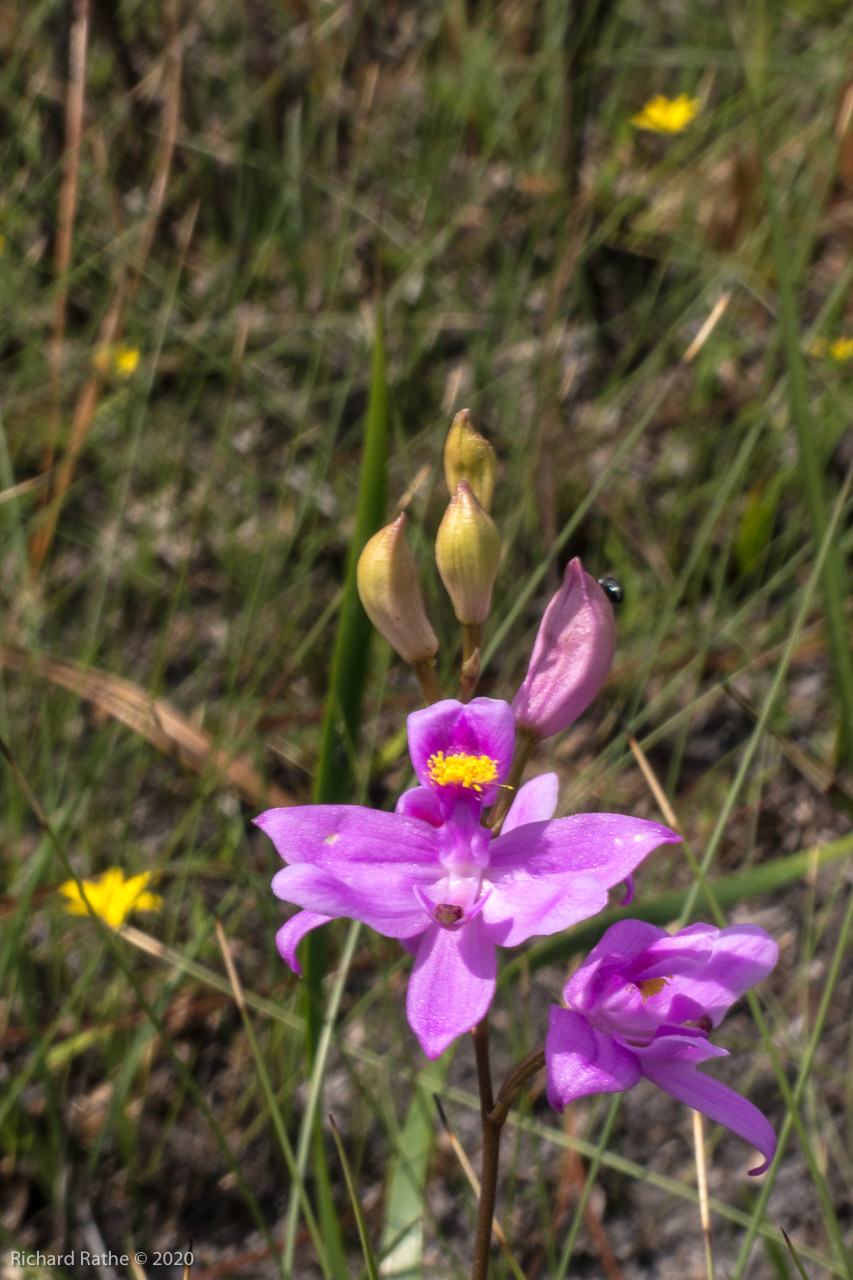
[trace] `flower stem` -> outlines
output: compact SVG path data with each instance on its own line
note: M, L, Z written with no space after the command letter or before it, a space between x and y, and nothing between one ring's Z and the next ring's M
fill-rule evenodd
M422 659L411 664L420 685L425 703L429 706L443 699L444 695L435 673L434 659Z
M463 624L462 628L463 648L463 659L460 680L459 700L465 703L470 702L479 679L483 625L479 624Z
M486 1017L472 1030L481 1105L482 1147L482 1161L477 1225L471 1280L487 1280L490 1248L493 1225L497 1186L501 1133L510 1108L525 1085L545 1064L544 1044L529 1052L508 1075L494 1100L489 1055L488 1021Z
M481 1106L482 1144L482 1158L478 1212L471 1280L487 1280L492 1229L496 1197L502 1120L496 1124L490 1118L494 1107L489 1052L488 1021L485 1016L472 1032L477 1068L477 1075Z
M528 1053L508 1075L498 1092L497 1098L488 1118L490 1123L499 1127L504 1124L510 1108L527 1082L545 1065L545 1046L542 1044Z

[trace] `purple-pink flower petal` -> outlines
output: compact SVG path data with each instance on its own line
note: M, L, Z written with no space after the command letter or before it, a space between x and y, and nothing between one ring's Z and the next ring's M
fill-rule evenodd
M272 880L273 893L284 900L331 918L344 916L363 922L387 937L409 937L426 926L428 919L414 892L412 882L409 878L387 871L379 876L371 868L362 868L358 875L349 867L345 879L326 869L304 864L284 866Z
M445 757L460 754L475 757L485 757L495 762L494 781L471 794L472 798L484 805L489 804L509 771L514 749L514 721L512 710L506 702L486 698L476 698L466 705L452 699L444 700L408 716L409 749L415 773L423 786L436 787L429 764L431 758L440 754Z
M557 806L558 796L558 778L556 773L546 773L533 778L523 785L516 794L503 825L502 831L504 835L518 827L535 822L544 821L552 819Z
M640 1066L634 1054L616 1040L592 1027L587 1019L569 1009L563 1009L552 1005L549 1011L549 1027L545 1044L547 1075L547 1096L550 1104L558 1110L579 1097L606 1092L620 1092L633 1086L640 1078Z
M688 1000L700 1008L716 1027L734 1002L772 971L778 959L778 944L759 926L744 924L714 930L710 939L710 956L703 965L693 971L678 971L665 990L665 1001L661 1007L662 1014L670 1021L684 1021L686 1016L680 1013L681 1002ZM703 936L693 926L681 932L701 945Z
M434 923L422 936L408 987L407 1018L426 1055L432 1059L437 1058L455 1038L474 1027L486 1014L494 993L496 977L496 959L495 944L481 913L461 927L446 929Z
M542 875L584 871L591 872L607 888L619 883L654 849L662 844L680 841L681 836L661 824L616 814L577 814L548 822L538 822L519 827L493 841L490 851L490 861L493 868L525 867L531 874Z
M693 1066L681 1060L662 1057L641 1059L641 1072L662 1090L736 1133L752 1144L765 1158L761 1165L749 1171L752 1176L765 1172L776 1151L776 1136L770 1124L758 1108L729 1087L699 1071Z
M297 976L302 976L302 969L296 955L297 948L303 937L311 930L331 921L334 917L303 909L289 920L276 933L276 943L279 953Z
M363 863L375 868L378 863L395 865L395 871L404 874L407 867L417 868L436 864L435 831L429 824L416 818L347 805L318 805L270 809L253 820L272 840L281 857L289 863L308 863L336 870L347 864Z
M438 796L434 791L422 786L417 786L402 793L399 797L395 806L394 813L416 818L429 823L433 827L439 827L445 819Z
M515 946L535 935L546 936L562 930L597 913L607 905L608 896L606 888L595 876L581 872L566 871L539 875L519 865L503 871L499 876L490 871L492 890L483 910L484 919L499 932L500 946Z

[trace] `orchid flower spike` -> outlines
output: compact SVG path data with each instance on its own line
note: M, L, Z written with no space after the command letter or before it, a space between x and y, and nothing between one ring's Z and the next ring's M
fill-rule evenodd
M401 795L394 813L337 805L269 809L254 820L270 837L287 865L272 879L277 897L305 908L279 930L276 943L284 960L299 974L296 946L308 931L336 917L356 918L385 936L398 938L416 958L408 987L407 1018L428 1057L437 1058L457 1036L474 1027L487 1012L496 986L496 946L515 946L536 934L553 934L603 909L610 887L624 881L640 861L658 845L681 838L660 824L613 814L589 814L551 820L557 801L557 775L543 774L520 788L498 838L480 823L484 809L493 802L510 769L514 744L513 712L506 702L479 697L467 705L448 699L408 716L409 751L419 785Z
M728 1054L708 1039L733 1002L772 970L779 954L776 942L759 926L739 925L721 929L707 924L694 924L670 936L664 930L637 920L624 920L612 926L573 975L563 991L568 1008L551 1006L545 1049L548 1101L558 1110L580 1096L631 1089L643 1076L667 1093L743 1137L760 1151L765 1160L751 1174L764 1173L776 1150L776 1137L767 1119L753 1104L725 1085L697 1070L698 1063Z
M562 586L547 606L538 631L527 674L512 704L517 726L538 739L550 737L568 727L586 708L601 688L611 664L615 648L615 625L612 609L605 593L596 580L584 571L578 557L568 563Z

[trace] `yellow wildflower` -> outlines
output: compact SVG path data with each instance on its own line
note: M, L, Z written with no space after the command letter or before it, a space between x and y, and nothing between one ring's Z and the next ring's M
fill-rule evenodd
M853 337L842 337L834 340L829 347L829 353L832 358L838 361L846 361L853 358Z
M839 337L830 342L824 337L815 337L808 341L806 348L807 353L818 358L830 357L837 362L845 362L853 358L853 337Z
M682 131L693 119L699 110L700 100L681 93L676 99L670 99L662 95L657 95L648 101L639 112L631 118L631 123L637 128L662 133L674 133Z
M82 880L83 894L76 880L69 880L60 886L59 891L67 898L66 909L72 915L88 915L87 901L91 908L106 924L115 929L120 928L128 914L135 910L158 910L163 903L160 896L147 891L152 873L145 872L126 880L121 868L112 868L95 880Z
M123 343L117 344L105 344L95 350L92 359L92 363L97 372L104 376L113 375L125 380L131 377L139 364L140 354L139 349Z

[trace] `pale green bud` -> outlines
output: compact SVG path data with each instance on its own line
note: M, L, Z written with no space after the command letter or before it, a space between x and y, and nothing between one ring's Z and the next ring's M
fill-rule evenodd
M473 428L468 410L464 409L456 414L446 440L444 452L444 463L447 486L451 497L455 494L460 480L467 479L473 493L486 512L490 510L497 472L497 457L490 443Z
M366 543L357 564L357 587L362 604L371 622L403 659L412 664L431 659L438 649L438 641L426 617L417 583L416 566L404 536L405 515L401 514L396 521L380 530Z
M436 558L439 571L452 602L458 620L466 627L484 622L488 614L500 557L500 536L496 525L475 496L468 481L463 478L459 483L438 529L436 540Z

